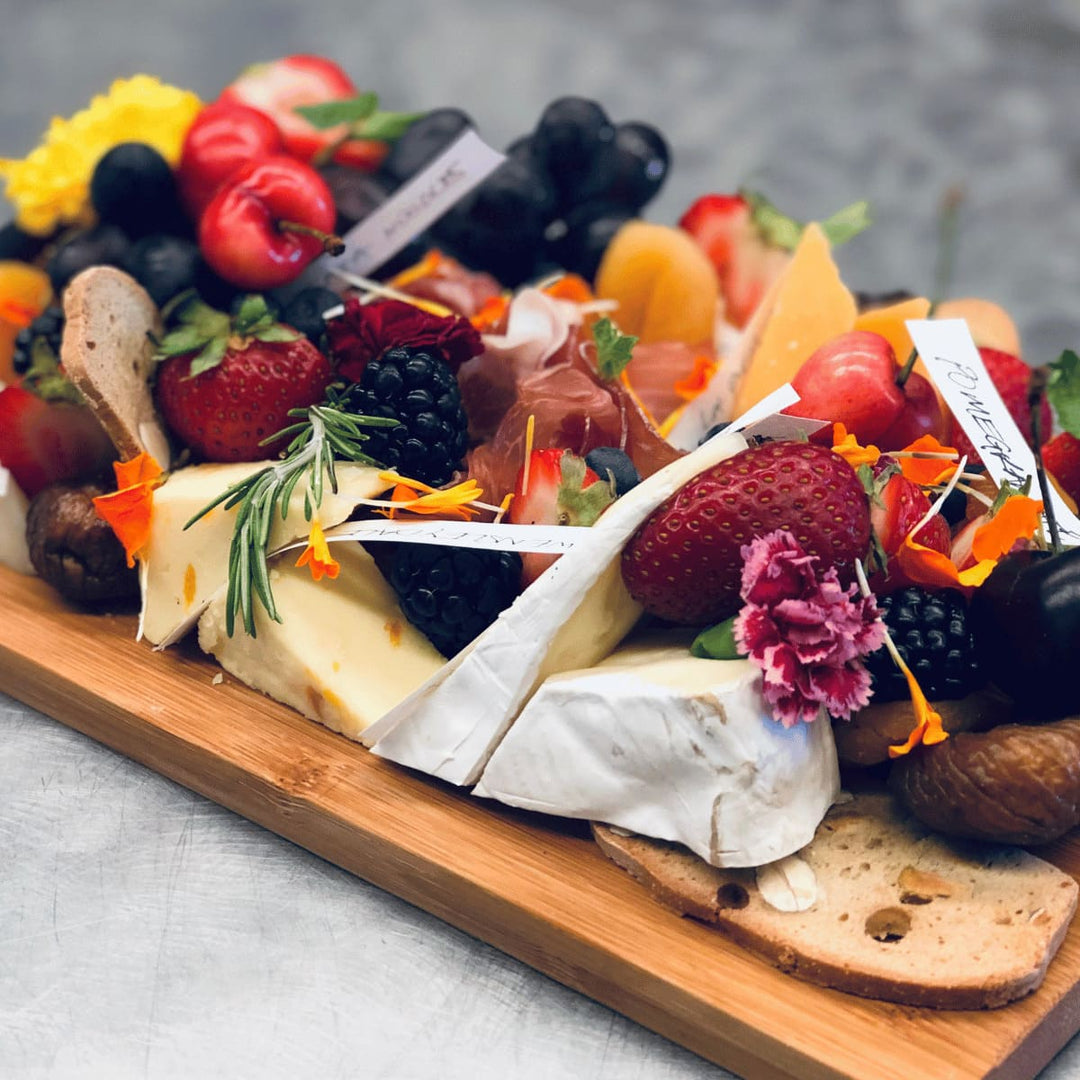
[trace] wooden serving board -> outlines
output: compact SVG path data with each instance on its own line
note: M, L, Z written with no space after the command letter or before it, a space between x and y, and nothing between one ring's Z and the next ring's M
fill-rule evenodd
M1080 1027L1080 926L1074 924L1040 991L1020 1002L993 1012L946 1013L882 1004L814 987L781 974L729 942L720 932L669 913L603 856L581 828L504 809L395 766L233 681L212 682L219 669L191 648L158 653L134 641L135 617L85 615L68 608L46 585L0 568L0 689L523 961L742 1076L772 1080L909 1080L913 1078L1032 1078ZM1073 875L1080 874L1080 842L1071 839L1052 850L1050 858Z

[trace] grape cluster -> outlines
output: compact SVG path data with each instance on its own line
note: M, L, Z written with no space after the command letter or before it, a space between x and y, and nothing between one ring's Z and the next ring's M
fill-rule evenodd
M507 148L507 161L440 219L432 228L430 238L418 238L417 246L394 261L406 264L430 240L472 268L490 273L511 288L559 267L592 278L611 236L658 192L667 175L670 157L664 137L648 124L633 122L614 125L598 103L579 97L563 97L547 106L532 133L519 138ZM341 174L329 178L345 228L359 220L426 165L473 124L469 116L456 108L435 109L413 124L393 146L375 177Z

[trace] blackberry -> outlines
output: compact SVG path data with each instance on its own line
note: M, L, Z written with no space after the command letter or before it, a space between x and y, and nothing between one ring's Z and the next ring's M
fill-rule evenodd
M406 476L436 486L446 483L460 466L467 446L467 422L456 378L439 352L413 348L399 347L388 350L365 367L355 399L357 411L370 415L398 419L397 427L372 429L365 448L372 458Z
M26 374L32 366L35 342L43 340L45 345L50 349L54 357L59 358L61 341L64 324L64 317L62 309L56 305L48 308L18 333L16 337L12 362L15 373L21 376Z
M423 632L445 657L452 657L491 624L502 610L510 605L519 592L522 568L520 557L517 553L405 543L398 547L389 578L404 613L411 623Z
M980 666L973 630L969 623L966 603L959 594L948 590L934 593L912 586L885 596L878 601L886 625L899 651L915 675L923 691L931 701L962 698L982 686L987 680ZM867 659L866 664L874 682L874 701L900 700L909 696L907 682L892 660L886 648L882 647Z

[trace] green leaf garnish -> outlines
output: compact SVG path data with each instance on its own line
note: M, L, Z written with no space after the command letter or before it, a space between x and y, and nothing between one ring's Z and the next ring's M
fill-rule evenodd
M633 349L639 339L635 336L622 334L609 317L604 317L595 324L593 334L597 352L597 367L601 377L607 380L613 380L619 377L630 361Z
M731 660L744 658L745 654L741 653L736 643L733 630L735 615L724 621L703 631L696 636L690 647L691 655L700 658L720 660Z
M1050 372L1046 387L1046 394L1056 415L1059 425L1062 429L1075 437L1080 437L1080 358L1074 350L1064 350L1058 360L1049 365Z
M591 526L616 498L613 481L609 480L595 480L585 485L587 465L584 459L566 449L560 459L560 472L561 480L557 491L556 502L561 524L581 526Z
M364 415L351 411L357 383L347 388L328 387L326 400L320 405L291 410L289 415L299 421L263 441L269 443L285 436L292 436L282 461L266 467L229 487L185 524L185 530L222 503L226 510L237 509L230 546L226 608L226 631L231 638L238 613L248 634L255 638L255 600L260 603L270 618L282 622L272 594L267 558L271 527L276 512L285 520L293 492L301 478L309 479L304 499L305 519L310 520L321 503L326 484L337 493L336 459L384 467L364 452L363 445L369 437L363 427L397 427L398 420Z
M752 218L764 241L771 246L790 251L795 249L805 228L805 224L783 213L762 194L741 188L739 194L750 204ZM868 201L863 200L854 203L838 211L820 223L821 228L832 246L839 246L860 233L872 223Z
M1030 474L1019 488L1014 486L1007 480L1002 483L994 500L988 511L989 516L992 517L997 514L1008 499L1014 495L1028 496L1032 486L1032 478Z
M353 133L355 137L391 142L398 140L412 124L424 116L426 112L406 112L376 111L357 126Z
M294 107L294 111L320 130L335 127L342 124L354 124L368 118L376 111L378 104L378 97L376 93L369 91L352 98Z

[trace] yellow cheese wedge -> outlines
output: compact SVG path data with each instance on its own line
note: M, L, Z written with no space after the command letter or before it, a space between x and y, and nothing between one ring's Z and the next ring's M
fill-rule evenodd
M925 319L931 305L928 299L916 297L883 307L872 309L857 315L853 328L857 331L875 332L888 340L894 351L898 364L903 365L907 360L913 347L913 343L905 325L907 319Z
M225 598L219 595L199 620L199 642L227 671L254 688L352 739L438 671L446 661L426 637L405 620L392 590L370 556L358 543L334 543L333 552L341 567L338 579L315 582L306 568L294 567L295 553L284 554L271 571L271 583L282 623L273 622L257 604L255 620L257 636L252 639L239 624L230 639L225 630Z
M771 307L758 344L742 376L735 398L733 414L739 416L767 395L793 379L804 361L819 347L831 338L852 328L857 314L856 301L841 280L826 237L818 225L812 223L806 227L792 258L772 295Z
M142 636L157 646L172 635L185 621L195 617L227 579L228 557L236 511L216 508L185 531L184 524L224 490L267 464L263 462L221 465L199 465L176 471L154 493L150 541L140 557L143 606L141 621ZM378 478L379 469L348 463L337 464L338 493L325 489L318 516L325 529L349 518L359 500L378 497L388 486ZM311 526L304 516L306 480L299 483L291 496L287 518L276 515L270 538L270 549L306 536Z

